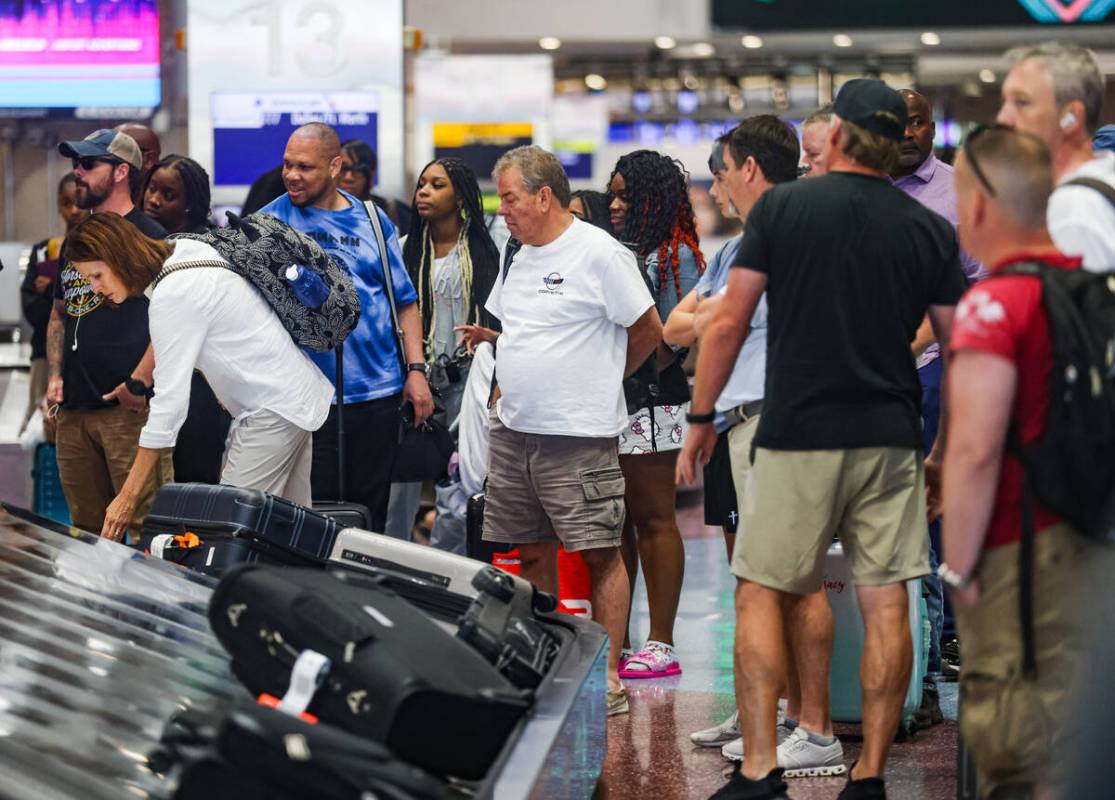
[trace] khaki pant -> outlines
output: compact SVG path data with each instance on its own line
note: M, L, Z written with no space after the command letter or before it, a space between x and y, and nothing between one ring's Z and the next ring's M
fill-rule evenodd
M1014 783L1058 783L1060 760L1052 754L1067 752L1065 742L1074 689L1081 685L1090 647L1085 615L1081 613L1086 593L1083 576L1098 548L1063 524L1048 528L1035 537L1033 595L1037 677L1031 681L1022 675L1022 646L1019 607L1019 547L1017 543L988 550L979 566L980 599L976 608L955 608L958 632L964 650L960 684L960 728L976 765L981 797L998 787Z
M225 451L225 459L221 477L222 484L263 491L286 499L303 506L310 507L312 502L311 479L312 455L312 434L270 410L262 410L232 423Z
M73 526L99 535L103 526L106 508L115 498L123 486L137 454L139 436L147 418L147 411L136 414L120 406L97 410L63 410L58 413L57 457L61 483L68 503ZM158 487L173 480L172 448L164 449L141 493L128 532L138 535Z

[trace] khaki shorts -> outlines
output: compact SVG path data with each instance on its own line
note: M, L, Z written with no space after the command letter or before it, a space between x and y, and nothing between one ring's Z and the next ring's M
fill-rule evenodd
M619 466L616 439L532 434L521 433L505 428L493 410L490 414L490 433L489 466L485 499L483 540L520 545L557 540L569 551L619 546L624 520L624 478Z
M758 448L740 497L741 529L746 532L735 547L731 571L739 578L785 592L805 595L822 589L825 555L835 535L839 537L852 565L853 578L858 585L888 585L923 576L929 573L923 462L921 454L910 448L865 448L841 450L779 451Z
M740 512L741 517L737 524L735 534L739 536L745 533L743 515L744 499L751 470L751 454L752 444L759 422L760 416L756 415L739 424L732 427L728 433L729 453L732 476L737 498L737 508Z
M1065 775L1059 775L1057 754L1067 751L1066 739L1073 734L1067 724L1074 708L1074 690L1081 685L1094 641L1090 640L1086 616L1080 609L1088 607L1083 586L1086 567L1102 550L1062 524L1047 528L1035 537L1033 597L1037 676L1033 681L1022 676L1022 647L1019 610L1019 545L1015 543L986 551L979 567L980 599L976 608L955 608L958 633L963 643L963 665L960 678L961 732L976 764L981 797L1003 784L1057 782Z

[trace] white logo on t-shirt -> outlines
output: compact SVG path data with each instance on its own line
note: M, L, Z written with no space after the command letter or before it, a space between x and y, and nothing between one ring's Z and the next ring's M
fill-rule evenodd
M998 324L1006 319L1006 314L1003 305L992 297L987 291L977 289L969 292L962 300L957 309L956 318L957 322L970 324L979 327Z

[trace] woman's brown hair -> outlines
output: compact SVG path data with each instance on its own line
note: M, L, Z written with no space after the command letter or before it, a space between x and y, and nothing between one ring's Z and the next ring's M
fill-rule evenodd
M133 224L115 213L94 213L82 222L65 238L65 258L71 262L104 262L120 279L130 296L138 296L143 292L162 268L164 261L174 252L174 244L149 238L140 232Z

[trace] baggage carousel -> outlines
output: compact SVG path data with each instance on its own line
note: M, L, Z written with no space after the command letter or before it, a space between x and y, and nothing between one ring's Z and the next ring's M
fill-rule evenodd
M141 554L127 547L15 509L0 512L0 797L14 800L172 798L177 787L149 768L147 755L155 748L168 717L187 708L251 700L229 671L229 658L211 632L205 611L216 580ZM599 778L606 749L606 634L593 623L571 620L576 634L560 653L540 687L532 710L512 735L484 781L461 787L465 796L503 800L526 798L590 798Z

